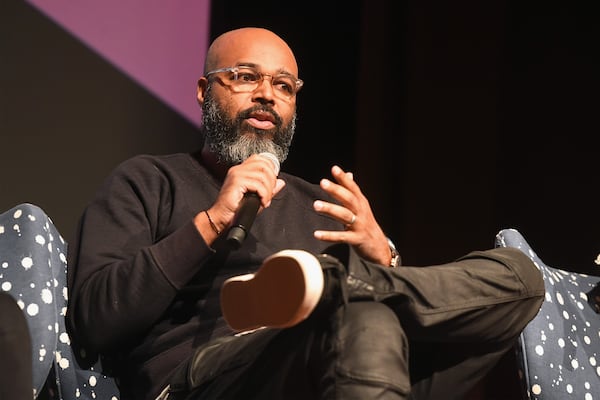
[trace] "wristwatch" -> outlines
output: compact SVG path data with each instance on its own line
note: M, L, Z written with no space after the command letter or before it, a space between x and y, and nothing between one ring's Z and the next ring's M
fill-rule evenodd
M395 244L390 240L392 239L387 238L389 249L390 247L391 254L392 256L389 267L394 268L400 266L401 258L399 253L396 248Z

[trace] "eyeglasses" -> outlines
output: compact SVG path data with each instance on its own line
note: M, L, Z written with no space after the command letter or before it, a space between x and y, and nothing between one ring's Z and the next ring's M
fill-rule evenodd
M304 82L300 79L293 76L294 75L284 73L276 75L266 74L259 71L256 68L248 66L236 66L217 69L204 74L207 78L212 75L217 74L223 74L218 78L222 83L230 88L234 92L252 92L258 88L263 82L266 76L271 77L271 84L274 90L276 96L285 100L289 100L295 96L302 87Z

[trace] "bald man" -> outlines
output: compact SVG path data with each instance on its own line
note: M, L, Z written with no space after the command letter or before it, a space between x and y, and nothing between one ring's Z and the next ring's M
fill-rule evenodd
M198 81L197 98L202 110L203 147L197 152L156 156L140 155L124 162L113 171L81 217L80 235L69 251L69 324L74 341L89 351L100 354L119 380L123 400L180 399L417 399L460 398L491 369L538 310L544 291L540 273L526 256L514 249L494 249L473 253L446 265L423 268L399 267L399 255L382 230L352 174L334 165L330 176L316 185L278 170L288 155L296 125L296 98L303 85L294 54L285 41L271 31L259 28L241 28L222 34L209 47L203 76ZM233 231L243 230L241 238L231 239Z

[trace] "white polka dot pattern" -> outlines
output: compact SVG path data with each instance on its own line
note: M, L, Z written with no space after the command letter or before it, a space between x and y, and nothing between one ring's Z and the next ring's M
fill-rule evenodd
M519 375L522 379L529 399L534 400L564 400L573 399L600 400L600 369L597 365L598 355L600 351L600 316L597 312L600 276L590 276L547 266L536 254L518 231L513 229L506 229L499 232L496 238L496 247L517 247L530 257L543 274L546 290L545 300L537 316L530 322L521 335L517 351L521 369Z
M74 357L70 339L65 326L65 312L67 304L67 260L66 256L67 244L58 232L50 219L39 207L31 204L22 204L0 214L0 290L7 292L13 297L26 316L29 327L33 349L33 392L36 397L46 382L49 386L48 394L51 400L83 400L104 399L119 400L119 394L114 381L101 373L101 364L97 363L89 369L81 368Z

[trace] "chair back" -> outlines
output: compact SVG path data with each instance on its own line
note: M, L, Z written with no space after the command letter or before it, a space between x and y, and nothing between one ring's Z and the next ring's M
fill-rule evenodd
M517 354L525 399L541 400L600 399L600 317L599 313L600 289L600 276L591 276L546 265L527 242L520 232L514 229L503 229L496 235L495 247L514 247L520 249L532 259L543 275L546 290L545 299L536 317L529 323L520 336Z
M44 390L50 400L119 400L118 386L112 378L103 374L100 362L95 363L91 368L83 368L78 363L66 329L65 318L68 297L67 288L67 244L50 219L41 208L32 204L24 203L0 214L0 288L11 295L25 314L28 323L32 345L33 386L34 399Z

